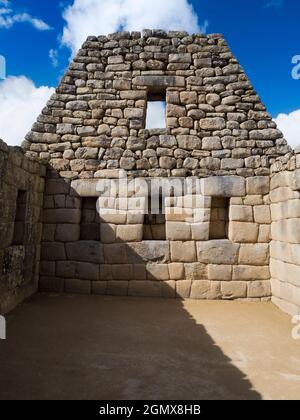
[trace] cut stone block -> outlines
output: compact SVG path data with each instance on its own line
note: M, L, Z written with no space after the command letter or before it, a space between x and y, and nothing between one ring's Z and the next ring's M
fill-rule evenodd
M147 274L147 278L150 280L165 281L170 279L168 268L168 264L148 264L146 268Z
M191 240L191 227L189 223L183 222L170 222L170 221L166 223L166 236L167 240L174 241L186 241Z
M142 262L149 262L154 261L163 263L168 262L170 258L169 245L169 241L143 241L139 243L127 243L128 262L135 264L138 264Z
M255 223L238 222L234 222L232 221L229 225L229 238L232 242L239 243L256 243L258 239L259 227L259 225Z
M230 265L217 265L212 264L208 265L208 278L209 280L218 281L231 281L232 277L232 266Z
M196 260L196 246L194 241L190 241L188 242L172 242L170 243L171 249L171 257L172 261L177 262L195 262Z
M239 281L246 280L244 281L253 280L269 280L270 278L270 273L269 266L245 266L239 265L241 266L234 266L233 269L233 273L232 277L233 281Z
M188 280L203 280L207 279L207 265L199 263L194 263L190 264L185 264L185 279Z
M219 177L214 177L203 179L201 181L201 189L202 193L206 196L227 197L242 197L246 195L246 183L245 178L240 177L236 176L223 176Z
M217 264L230 265L237 264L238 260L238 256L240 245L232 243L227 240L213 240L215 241L201 242L197 242L197 251L198 261L204 264L210 264L212 263Z
M91 282L89 281L83 280L85 281L73 279L66 279L65 282L65 292L67 293L80 294L91 294Z
M221 288L222 298L226 300L226 299L229 300L241 298L246 298L247 296L247 283L245 282L237 281L233 281L231 282L221 282Z
M67 243L66 248L67 258L72 261L87 262L98 264L104 262L102 245L96 241L77 241L79 242Z
M268 264L269 262L269 245L267 244L242 244L240 248L239 259L239 264L244 265L248 265L263 266Z
M184 298L182 299L188 298L190 297L191 289L192 282L189 280L178 280L180 281L176 281L176 293L177 297Z
M249 298L255 298L270 297L272 293L271 290L271 286L270 281L253 281L248 284L248 292L247 294Z
M162 295L162 283L164 282L150 281L130 281L129 284L128 296L145 297L161 297Z
M127 296L128 294L129 281L116 281L112 280L107 282L106 294L108 295L117 296Z
M221 294L221 283L219 282L213 282L205 280L197 280L192 282L191 293L190 297L193 299L207 299L211 300L220 299L222 295Z
M119 225L117 226L116 235L117 240L124 242L141 242L143 238L143 225L139 224L140 225Z
M180 280L184 279L185 272L184 269L184 264L182 263L171 263L168 265L170 278L172 280Z

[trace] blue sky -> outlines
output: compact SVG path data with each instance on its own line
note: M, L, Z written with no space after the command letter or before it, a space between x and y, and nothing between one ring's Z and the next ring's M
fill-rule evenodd
M208 22L206 33L223 33L233 51L250 78L255 88L274 117L281 113L289 114L300 109L300 80L294 80L291 75L292 67L292 57L300 54L300 2L293 0L192 0L188 2L194 7L193 17L199 19L199 27ZM39 2L35 0L12 0L5 6L6 0L0 0L0 54L6 57L8 76L23 76L33 81L36 87L42 86L55 87L68 64L71 53L70 45L76 50L75 36L73 32L73 42L65 35L63 43L61 38L65 27L74 32L74 22L80 22L81 31L89 31L88 27L95 28L95 22L89 24L87 15L70 15L68 23L62 17L67 6L73 6L74 0L53 0L45 2ZM26 14L43 22L48 26L41 28L29 19L16 19L15 23L8 27L1 23L1 7L11 7L10 16ZM178 4L178 14L183 15L182 10L186 10L188 6L187 0L173 0L172 16L177 14L173 4ZM103 5L100 13L105 15L104 8L108 8L108 16L114 2L123 0L98 0ZM171 7L166 3L165 9L156 11L152 1L152 14L165 13L165 20L169 19L167 7ZM142 19L151 26L158 21L149 15ZM101 16L98 16L99 30L95 35L100 34L108 27L101 24ZM83 7L97 0L76 0ZM49 55L49 50L57 61L55 67ZM0 137L3 136L1 132L1 115L0 118ZM85 19L87 28L82 28ZM132 3L137 0L127 0Z

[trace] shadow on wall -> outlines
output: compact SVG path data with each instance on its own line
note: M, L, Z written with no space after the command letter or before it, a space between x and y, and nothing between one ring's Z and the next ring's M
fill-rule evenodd
M260 395L253 390L250 382L213 341L203 326L198 324L185 309L182 301L172 282L163 281L164 266L168 270L168 264L159 264L168 260L168 242L158 241L150 256L147 241L139 243L125 243L119 239L113 244L102 244L98 241L84 241L70 242L66 240L72 229L71 219L62 223L64 215L59 211L55 220L60 217L60 224L50 227L48 214L43 238L51 233L54 243L48 235L42 249L42 257L40 290L44 291L106 295L119 295L165 297L179 297L173 300L121 298L115 300L109 297L81 296L73 300L69 295L62 296L63 302L45 297L35 298L27 308L28 321L21 320L22 308L19 308L11 322L11 330L22 324L22 331L13 335L0 349L1 360L27 360L22 369L15 367L8 363L1 370L3 378L8 377L10 386L0 390L0 398L13 398L117 399L260 399ZM60 194L60 200L55 199L57 209L65 202ZM115 235L115 231L106 225L106 235ZM190 282L182 282L182 296L186 287L190 287ZM57 250L58 237L61 241Z

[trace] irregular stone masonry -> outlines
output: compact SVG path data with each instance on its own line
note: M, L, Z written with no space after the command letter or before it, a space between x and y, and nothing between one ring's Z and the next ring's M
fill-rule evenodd
M268 113L221 35L189 35L184 32L170 32L145 30L142 34L137 32L130 33L126 32L97 37L89 37L71 64L56 92L52 97L23 143L23 147L28 155L38 157L50 163L51 167L64 178L68 179L101 177L101 170L122 168L134 177L161 176L203 176L236 174L244 177L268 175L270 165L277 156L286 154L290 149ZM166 97L167 108L166 129L145 130L145 120L147 109L147 101L154 92Z

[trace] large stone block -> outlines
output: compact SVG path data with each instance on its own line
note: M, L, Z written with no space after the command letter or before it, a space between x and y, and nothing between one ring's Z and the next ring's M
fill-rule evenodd
M188 280L203 280L207 279L207 265L199 263L193 263L189 264L185 264L185 279Z
M259 298L270 297L272 293L271 290L271 286L270 281L253 281L248 284L248 291L247 296L250 298Z
M172 242L170 243L171 253L171 260L174 262L195 262L196 260L196 245L194 241L190 241L186 242Z
M112 264L126 264L130 261L128 261L127 252L127 245L125 244L119 243L121 244L103 244L103 248L104 256L105 263Z
M221 282L221 288L222 298L226 300L230 300L234 299L245 298L247 297L247 284L246 282L236 281L233 281L229 282Z
M116 296L127 296L128 294L129 282L127 281L116 281L112 280L107 282L106 293L107 295Z
M133 279L133 269L132 265L128 264L114 264L111 266L112 278L115 280L128 280L128 281Z
M271 258L270 262L270 266L271 278L273 278L281 281L284 282L292 284L297 287L300 287L300 266L298 265L289 264L281 261L276 260Z
M168 268L168 264L148 264L146 268L147 274L147 279L152 280L165 281L170 279Z
M75 278L76 268L76 262L74 261L57 261L56 264L56 275L61 278Z
M105 223L101 223L100 226L100 234L101 242L104 244L108 244L116 242L116 225L109 224Z
M77 241L79 242L67 243L66 246L66 251L68 260L74 261L85 262L89 262L97 264L104 262L103 251L103 247L99 242L95 241Z
M289 200L278 203L271 204L270 208L271 206L272 221L276 221L284 219L296 218L300 218L300 200L298 199L291 199L293 200Z
M39 290L40 292L49 293L63 293L65 290L65 280L57 277L47 276L40 276L39 281Z
M185 272L184 269L184 264L182 263L171 263L168 265L170 278L172 280L180 280L184 279Z
M87 180L83 179L81 180L75 180L71 182L71 192L81 197L98 197L100 193L99 194L99 189L101 192L101 184L99 180L97 179L89 179Z
M270 278L270 273L269 266L246 266L240 265L238 266L234 266L233 268L233 272L232 277L233 281L238 281L259 280L269 280Z
M56 242L43 242L41 248L41 259L47 261L55 261L66 260L66 254L64 244Z
M75 277L82 280L87 280L98 281L100 276L99 273L99 265L97 264L87 263L81 262L77 262L76 265Z
M136 225L131 224L133 225L119 225L117 226L116 235L116 239L123 242L141 242L143 238L143 226L142 224Z
M218 281L231 281L232 277L232 266L230 265L219 265L212 264L208 265L208 278L209 280Z
M167 281L161 282L162 286L162 297L167 298L175 298L176 296L176 281L172 280Z
M254 221L257 223L263 224L267 224L271 223L271 215L270 206L268 205L263 205L259 206L255 206L253 210L254 210Z
M189 298L190 296L191 289L192 283L190 280L178 280L180 281L176 281L176 296L181 298L184 299Z
M172 241L186 241L191 240L191 226L189 223L183 222L174 222L168 221L166 224L166 239Z
M271 236L273 240L278 241L290 243L299 244L300 242L300 225L298 217L297 219L289 219L277 221L272 223L271 228Z
M260 243L262 244L242 244L240 248L239 259L239 264L244 265L256 265L263 266L268 264L269 262L269 246L268 244L264 244Z
M72 279L66 279L65 282L65 291L66 293L79 294L91 294L91 281Z
M92 284L92 289L91 293L97 295L105 295L107 290L107 282L105 281L93 281Z
M130 281L129 283L128 296L143 297L161 297L162 295L162 286L163 282L154 281L150 281L149 280L145 281Z
M168 76L152 75L146 76L138 76L133 79L133 85L139 86L156 87L185 87L185 79L184 77L176 76Z
M212 177L201 180L201 191L204 196L227 197L241 197L245 196L246 192L246 183L245 178L240 177L236 176L222 176L220 177Z
M299 264L300 258L300 244L290 244L282 242L276 241L272 241L270 245L270 253L272 258L278 260L292 264L297 265Z
M193 223L191 224L192 240L199 241L207 241L209 238L210 223L208 222L203 222L201 223Z
M247 194L252 195L264 195L269 193L270 187L270 178L267 176L256 176L258 177L253 177L247 178Z
M204 264L217 264L228 265L237 264L238 260L238 256L240 245L232 243L227 240L213 240L215 241L201 242L197 242L197 251L198 261Z
M231 205L230 208L229 216L230 220L234 221L243 222L253 222L253 210L252 206L238 205Z
M139 243L128 243L127 245L128 261L131 263L138 264L144 262L160 262L162 263L169 262L170 258L169 243L168 241L143 241Z
M234 222L232 221L229 225L229 238L232 242L241 243L256 243L258 239L259 227L259 225L255 223L238 222Z
M222 295L221 292L221 283L216 281L212 282L207 280L197 280L192 282L191 293L190 297L193 299L206 299L211 300L220 299Z
M78 209L46 209L43 213L43 221L44 223L53 224L75 224L80 223L81 217L81 211Z

